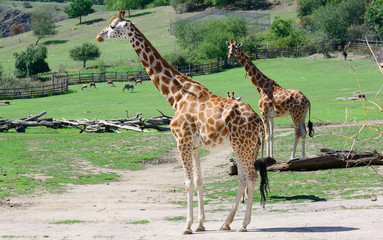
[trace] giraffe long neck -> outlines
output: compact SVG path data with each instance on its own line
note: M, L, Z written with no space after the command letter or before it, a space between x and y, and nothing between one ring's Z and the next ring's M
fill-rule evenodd
M245 53L241 50L236 54L236 57L240 63L244 68L246 72L254 86L256 86L258 91L260 92L269 88L272 86L279 86L275 81L269 78L265 75L259 70Z
M191 80L190 80L183 75L179 72L166 61L158 52L141 32L131 23L131 31L125 36L129 40L141 61L153 83L162 94L168 101L173 108L173 109L177 109L177 104L183 97L182 91L187 91L185 92L190 93L189 88L191 87L186 83L197 83Z

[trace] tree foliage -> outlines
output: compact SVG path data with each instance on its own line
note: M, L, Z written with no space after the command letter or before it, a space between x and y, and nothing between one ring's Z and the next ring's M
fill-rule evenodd
M127 9L128 11L128 15L130 18L130 10L133 9L143 8L143 6L141 4L141 0L105 0L105 4L107 5L109 10L122 10Z
M70 2L70 7L65 11L68 15L69 18L75 18L79 17L80 21L80 25L82 16L87 16L87 15L92 13L96 11L92 8L92 4L91 0L72 0L71 4Z
M47 36L54 35L58 32L55 29L55 25L53 21L53 14L46 8L41 8L32 12L31 20L32 22L30 27L33 32L33 33L37 38L37 40L35 44L37 45L40 40Z
M1 81L4 70L2 65L0 63L0 79Z
M32 45L27 48L25 52L18 53L14 53L14 57L16 58L15 65L16 70L15 72L15 76L21 78L33 76L41 73L50 71L48 64L45 60L47 57L47 48L43 46L32 46Z
M75 60L79 61L83 61L83 68L87 67L86 66L86 62L89 60L92 60L97 58L100 57L101 52L97 46L97 45L90 43L83 43L83 44L74 48L70 50L70 57Z
M347 39L348 35L347 29L352 25L359 25L363 23L363 19L365 7L364 6L363 0L350 0L346 1L335 1L328 3L324 6L320 7L313 12L313 18L314 26L321 31L326 34L326 36L330 38Z
M383 39L383 0L372 0L370 4L368 4L366 8L365 19L366 20L367 24L369 24L371 28L379 39Z
M227 47L225 42L231 39L238 39L247 35L247 23L245 19L234 15L228 15L221 19L215 18L199 22L192 22L182 21L176 24L174 33L179 44L193 60L202 60L213 59L227 56Z
M307 42L307 38L305 33L303 30L299 29L295 26L293 24L292 20L285 20L278 17L276 17L273 22L267 35L266 39L270 41L274 44L283 47L293 47L297 45L303 45Z
M24 26L20 23L19 24L15 24L10 27L10 32L11 36L14 36L25 32L25 30Z

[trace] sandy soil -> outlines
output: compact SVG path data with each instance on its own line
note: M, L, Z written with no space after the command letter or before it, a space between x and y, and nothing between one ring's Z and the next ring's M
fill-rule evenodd
M218 208L230 209L231 204L209 204L206 208L206 232L186 236L182 235L185 225L184 220L178 221L170 221L165 219L182 216L186 216L186 209L170 202L175 201L182 201L186 200L186 194L173 190L183 188L183 172L178 161L172 161L172 163L153 166L145 170L133 172L127 171L118 173L122 176L120 181L107 184L79 186L73 186L66 192L62 194L49 194L31 195L7 199L7 203L0 205L0 237L13 236L12 239L255 239L383 239L383 196L377 196L377 202L369 199L359 200L344 200L319 202L266 204L266 208L262 209L257 202L253 207L252 220L246 233L238 233L234 230L241 225L246 207L241 206L232 225L233 231L218 231L226 217L229 211L211 211ZM204 176L221 175L221 179L229 177L221 166L228 162L231 151L209 154L202 163ZM84 222L69 224L51 224L63 220L79 220ZM145 224L127 224L132 222L144 220L150 221ZM170 156L177 156L175 152Z

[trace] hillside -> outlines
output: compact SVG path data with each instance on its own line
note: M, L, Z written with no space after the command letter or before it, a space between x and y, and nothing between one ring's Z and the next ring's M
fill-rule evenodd
M67 71L80 70L82 66L81 62L75 62L69 56L69 50L74 47L86 42L91 42L97 44L102 52L100 60L87 62L88 67L95 66L99 61L103 61L107 65L117 65L128 64L131 66L141 66L134 52L124 39L113 41L107 41L103 43L96 43L95 37L109 22L110 18L116 14L116 12L104 12L101 6L93 7L99 11L95 13L82 18L84 23L80 25L78 19L68 19L56 23L58 34L49 38L43 39L39 42L48 48L48 57L47 61L52 71L65 70ZM180 49L176 44L175 38L169 34L170 23L200 13L200 12L177 14L171 6L165 6L156 8L132 11L132 15L131 20L137 25L163 56L176 52ZM13 53L26 49L28 45L35 43L36 39L30 31L19 35L0 39L0 63L3 67L6 74L13 73L14 69L14 60ZM295 13L295 5L287 3L292 1L287 1L273 7L265 11L271 14L271 18L277 16L292 17ZM1 7L4 2L0 2Z

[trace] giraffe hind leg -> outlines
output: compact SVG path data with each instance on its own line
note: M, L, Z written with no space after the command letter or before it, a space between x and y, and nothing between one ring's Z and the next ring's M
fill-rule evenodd
M198 148L193 150L193 166L194 170L193 172L194 186L197 192L199 209L198 222L198 226L196 230L194 231L198 232L205 231L205 227L203 225L205 221L204 205L203 200L203 185L200 161L199 149Z

